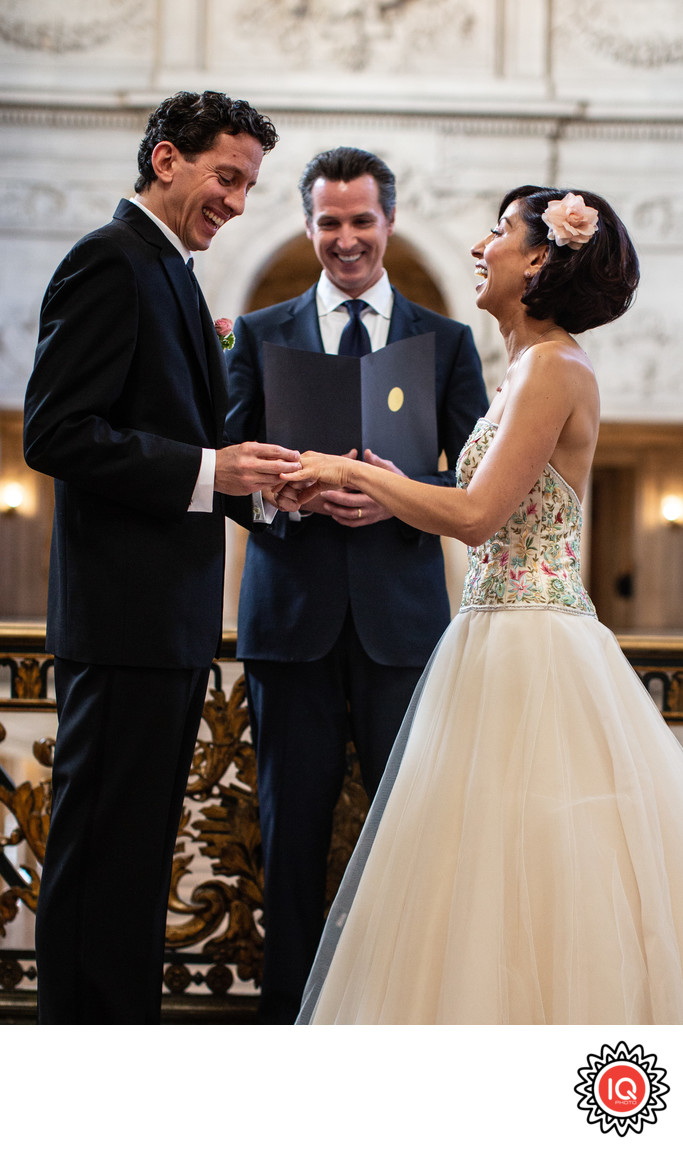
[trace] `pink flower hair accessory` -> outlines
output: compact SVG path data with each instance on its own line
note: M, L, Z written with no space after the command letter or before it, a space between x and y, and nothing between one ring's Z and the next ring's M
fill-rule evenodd
M235 337L233 331L233 323L230 319L224 318L220 318L214 321L214 326L219 338L221 345L224 350L230 350L234 347L235 341Z
M552 240L560 247L567 245L573 250L577 250L591 239L598 227L598 210L586 205L581 195L567 193L562 200L550 200L541 218L548 226L548 239Z

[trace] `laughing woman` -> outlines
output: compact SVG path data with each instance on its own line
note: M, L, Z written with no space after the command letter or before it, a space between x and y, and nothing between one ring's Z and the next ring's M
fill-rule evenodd
M590 361L571 335L610 322L624 313L633 298L639 276L637 256L622 223L604 200L590 193L525 186L504 197L497 226L471 250L480 279L476 304L499 320L509 364L486 417L478 421L460 457L457 488L430 487L360 461L306 453L301 500L334 487L356 487L417 528L458 538L469 545L469 563L461 610L446 631L417 689L329 920L305 995L300 1024L633 1024L683 1023L683 751L607 629L598 622L580 574L581 509L599 429L599 395Z

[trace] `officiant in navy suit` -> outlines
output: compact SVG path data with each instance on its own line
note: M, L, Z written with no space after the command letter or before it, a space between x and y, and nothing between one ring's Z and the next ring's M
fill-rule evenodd
M321 932L332 815L344 780L347 738L353 737L366 790L372 797L417 681L450 616L440 539L405 526L368 497L350 492L331 492L298 514L276 509L279 496L266 489L255 499L254 516L273 520L270 530L248 539L238 616L238 657L244 660L253 736L256 748L265 876L265 955L260 1018L265 1023L293 1023ZM421 333L435 333L437 439L451 469L470 430L488 406L478 356L469 327L410 303L390 283L382 262L395 219L395 176L375 154L342 146L314 157L300 180L306 230L323 270L318 283L298 297L237 319L235 349L227 353L229 376L228 442L264 438L263 343L268 342L310 351L360 355ZM454 483L453 474L420 477L435 483ZM393 462L365 453L376 466L394 468Z
M218 652L222 627L225 514L249 524L252 492L299 466L297 453L253 442L221 447L228 397L223 351L192 269L190 251L207 249L221 225L241 214L264 155L278 140L273 124L246 103L215 92L183 93L165 100L151 116L139 153L135 201L121 200L112 221L79 241L56 269L42 304L38 348L25 403L25 454L29 465L55 478L55 508L49 583L47 649L53 653L59 724L54 758L52 812L35 927L40 1023L154 1023L159 1021L165 925L173 850L213 656Z

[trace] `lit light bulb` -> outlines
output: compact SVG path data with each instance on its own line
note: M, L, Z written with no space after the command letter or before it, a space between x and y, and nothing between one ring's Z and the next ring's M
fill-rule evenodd
M663 498L661 504L661 512L664 519L671 523L680 523L683 519L683 499L675 495L668 495Z
M20 482L9 482L4 487L2 491L2 503L7 510L15 510L23 503L24 497L24 491Z

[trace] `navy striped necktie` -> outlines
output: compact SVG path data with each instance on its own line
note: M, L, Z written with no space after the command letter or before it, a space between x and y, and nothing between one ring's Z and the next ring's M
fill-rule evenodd
M338 354L359 357L370 353L372 349L369 333L366 326L360 318L360 313L369 305L362 299L351 299L343 302L349 313L349 319L342 332L339 346Z

